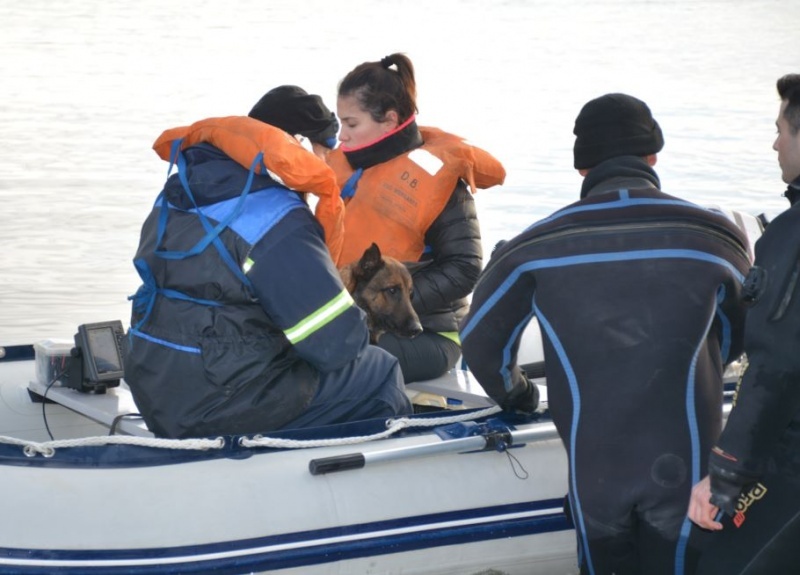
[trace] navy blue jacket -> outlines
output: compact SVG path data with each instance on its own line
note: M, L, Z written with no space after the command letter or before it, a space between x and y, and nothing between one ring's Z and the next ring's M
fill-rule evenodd
M185 171L191 198L176 173L168 179L163 192L143 226L135 263L145 283L134 298L129 351L126 358L126 379L147 425L157 436L180 437L261 432L279 428L302 413L318 390L320 372L335 371L357 358L368 345L368 332L362 311L353 304L325 247L322 229L299 195L264 175L256 175L246 195L248 172L213 146L203 144L185 150ZM210 242L211 231L221 223L226 224L216 239Z

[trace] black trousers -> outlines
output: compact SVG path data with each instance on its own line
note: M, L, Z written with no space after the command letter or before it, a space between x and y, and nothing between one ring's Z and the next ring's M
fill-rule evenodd
M453 341L436 333L427 330L412 339L399 337L389 333L382 334L377 345L398 358L403 376L406 384L413 382L436 378L453 368L461 355L461 347Z

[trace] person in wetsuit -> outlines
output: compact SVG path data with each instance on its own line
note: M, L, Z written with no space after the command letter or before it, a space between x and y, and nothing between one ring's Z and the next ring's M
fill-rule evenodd
M542 333L550 413L567 452L569 467L568 508L576 528L581 574L651 575L692 573L704 536L684 516L691 488L704 471L708 451L720 432L724 366L740 356L743 325L741 284L750 265L745 234L724 215L664 193L653 167L664 142L661 130L645 102L625 94L606 94L585 104L575 122L574 166L585 177L578 201L537 222L495 251L479 280L460 331L466 363L488 394L507 410L531 411L536 405L536 391L516 362L521 336L528 322L536 316Z
M777 88L781 101L777 124L778 135L774 143L791 207L771 221L755 247L755 264L747 278L745 296L751 304L747 317L744 347L748 364L737 389L735 403L723 432L711 453L708 467L709 475L693 489L689 517L702 527L717 532L702 558L698 573L742 575L786 574L800 572L800 352L800 202L800 74L790 74L778 79ZM716 520L720 509L725 513L721 520Z

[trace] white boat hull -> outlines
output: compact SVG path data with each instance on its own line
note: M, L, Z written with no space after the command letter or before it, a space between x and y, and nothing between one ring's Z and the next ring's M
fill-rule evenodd
M7 495L0 521L0 573L153 574L159 573L406 574L577 574L574 533L561 509L567 485L565 453L550 421L519 424L513 433L536 438L504 451L450 448L460 440L444 439L429 431L350 445L288 449L245 448L232 441L209 458L202 452L124 445L57 447L52 458L35 451L25 458L21 446L0 442L0 488ZM0 364L0 435L40 442L48 438L42 424L42 404L29 401L26 387L33 374L33 361ZM45 403L50 428L56 439L102 433L103 426L59 405ZM363 467L316 475L310 473L309 462L355 453L365 456ZM155 442L149 437L130 437L129 441Z

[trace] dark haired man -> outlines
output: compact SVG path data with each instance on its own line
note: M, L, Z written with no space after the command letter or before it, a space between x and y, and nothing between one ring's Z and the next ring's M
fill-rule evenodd
M750 264L745 236L726 216L663 193L654 166L664 135L645 102L625 94L607 94L585 104L575 122L574 166L585 177L579 201L556 212L497 249L480 278L461 331L465 361L489 395L505 408L527 411L535 408L535 392L516 362L521 335L530 318L537 316L544 344L550 413L569 456L569 507L576 529L581 573L671 575L693 572L702 535L684 516L692 485L700 478L710 447L721 429L722 369L740 354L743 312L740 302L741 283Z
M774 219L756 244L755 263L746 281L745 298L750 302L744 344L748 365L738 387L735 403L723 432L710 457L707 477L693 489L689 517L703 528L719 531L702 559L699 572L750 575L796 573L800 568L800 352L800 202L800 74L789 74L778 79L777 88L781 101L776 123L778 134L774 144L791 207ZM726 515L717 521L720 509Z

